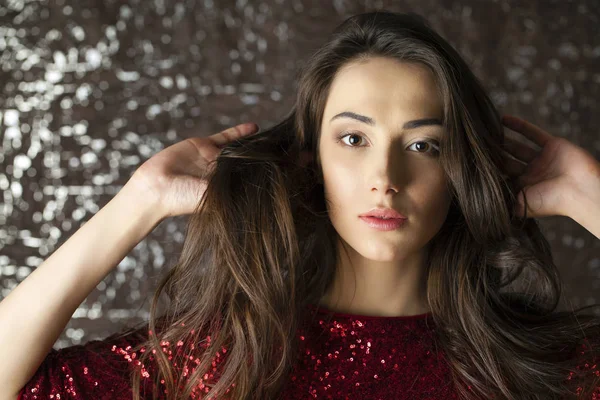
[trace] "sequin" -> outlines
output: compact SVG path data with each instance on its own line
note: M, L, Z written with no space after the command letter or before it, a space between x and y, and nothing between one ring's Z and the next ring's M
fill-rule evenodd
M328 312L325 308L310 306L312 312L298 331L299 357L282 393L281 399L342 399L346 398L377 399L412 399L421 397L451 399L456 398L443 357L435 349L433 324L429 314L404 317L370 317ZM127 372L132 368L141 368L144 388L149 392L155 371L154 365L142 365L138 359L140 355L132 351L141 338L140 331L118 340L108 338L58 350L53 349L20 394L19 400L42 399L132 399ZM227 351L224 347L213 363L213 374L205 374L194 399L209 391L203 383L214 382L218 375L218 367ZM160 345L173 363L183 342L171 343L164 340ZM194 370L180 365L176 369L187 376ZM190 365L196 365L195 360L190 360Z
M400 317L385 317L363 316L331 312L325 308L309 305L310 311L298 330L299 356L279 398L285 400L316 399L393 399L397 400L420 399L459 399L444 354L436 344L436 330L431 314ZM151 393L153 377L156 372L155 365L141 365L138 354L131 350L142 340L141 330L117 340L110 337L58 350L52 349L34 375L19 394L19 400L42 399L73 399L128 400L132 398L128 372L133 368L142 368L142 387L145 393ZM173 364L175 370L187 376L193 372L193 366L199 364L199 358L189 357L188 363L176 365L180 349L186 347L182 341L175 343L163 341L160 346ZM219 375L219 368L228 350L223 347L212 362L212 372L203 376L191 398L203 399L202 395L208 392L207 383L215 384ZM597 363L588 362L578 368L586 373L600 375ZM600 388L597 388L590 399L600 399ZM209 335L197 348L201 348L211 341ZM571 373L565 380L577 387ZM583 344L578 350L581 355L585 354L587 347Z
M584 360L588 359L588 362L583 362L577 367L578 373L582 373L584 374L578 378L580 379L593 375L600 376L600 370L599 368L600 360L590 359L586 354L590 346L589 340L585 340L577 349L578 356ZM576 381L570 384L570 387L575 387L575 394L580 395L583 389L578 383L575 377L575 372L570 372L567 378L567 382L572 381ZM600 399L600 386L594 389L589 400L595 400Z
M449 370L441 352L436 351L434 325L430 314L401 317L382 317L362 316L339 313L330 313L322 307L318 307L315 320L308 318L301 330L301 352L303 356L298 361L283 392L283 399L432 399L458 399L451 382Z

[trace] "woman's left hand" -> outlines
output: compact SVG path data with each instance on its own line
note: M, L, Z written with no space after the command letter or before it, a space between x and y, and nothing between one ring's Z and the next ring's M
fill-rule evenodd
M538 145L542 149L538 150L532 147L505 136L504 148L515 160L505 155L505 169L509 177L516 180L519 192L515 212L519 216L524 217L524 211L523 190L527 196L528 204L527 216L533 218L562 215L572 217L582 198L600 199L600 162L593 157L589 152L563 138L554 136L535 125L517 117L505 114L502 119L503 125L516 132L522 134L525 138Z

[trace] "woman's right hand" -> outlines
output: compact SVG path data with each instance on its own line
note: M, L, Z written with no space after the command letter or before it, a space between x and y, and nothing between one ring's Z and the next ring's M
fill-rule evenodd
M151 204L157 204L163 218L193 213L207 187L206 177L214 167L214 161L220 153L223 147L233 141L258 132L258 126L253 123L243 123L207 137L194 137L183 140L170 146L156 154L142 164L134 173L127 184L136 186L141 196L152 196L149 200Z

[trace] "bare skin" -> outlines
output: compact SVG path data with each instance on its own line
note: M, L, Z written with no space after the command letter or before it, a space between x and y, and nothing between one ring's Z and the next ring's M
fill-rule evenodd
M402 128L405 122L422 119L442 119L443 106L438 94L433 74L425 66L379 57L366 62L346 65L337 74L326 102L319 145L319 153L330 220L341 237L337 247L339 258L334 282L319 304L333 311L359 315L382 316L404 316L422 314L430 311L426 298L425 258L428 243L442 227L451 203L451 198L446 188L446 180L436 154L438 142L448 132L440 125L430 125L409 129ZM393 231L379 231L370 227L360 219L359 215L381 205L395 209L408 218L403 227ZM349 111L372 118L376 122L373 126L347 117L331 120L334 116L344 111ZM339 141L337 134L352 133Z

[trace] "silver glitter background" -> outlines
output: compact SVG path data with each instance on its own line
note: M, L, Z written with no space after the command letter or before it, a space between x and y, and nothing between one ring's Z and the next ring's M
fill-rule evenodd
M6 296L118 192L138 166L160 150L191 135L209 135L239 123L253 121L264 127L277 122L293 106L296 66L319 46L335 26L352 14L383 8L395 11L415 11L427 17L440 34L456 47L486 85L501 112L518 115L587 149L600 160L599 100L600 96L600 2L596 0L445 1L435 0L371 1L272 0L268 1L68 0L0 0L0 190L0 299ZM103 338L124 328L125 324L148 319L149 302L158 277L175 261L184 238L184 218L166 219L121 262L81 304L55 345L55 349ZM575 307L600 302L600 241L568 217L553 217L540 220L566 284L565 299Z

